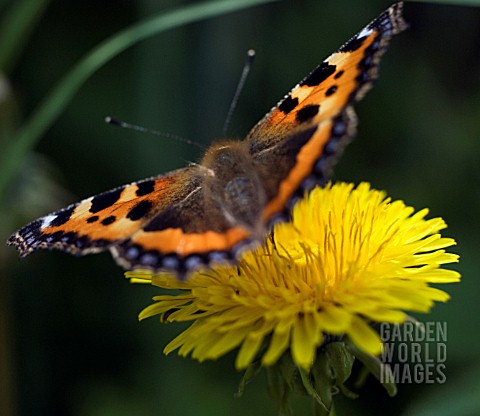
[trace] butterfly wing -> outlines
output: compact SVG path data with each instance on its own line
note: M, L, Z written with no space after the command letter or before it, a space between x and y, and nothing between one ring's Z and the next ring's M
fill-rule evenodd
M9 238L7 244L16 246L22 258L37 249L57 249L76 255L81 255L103 251L111 246L124 240L144 225L159 212L166 209L171 204L185 197L198 184L190 179L195 177L193 168L185 168L160 176L143 180L119 187L71 205L61 210L38 219L20 229Z
M284 211L288 202L297 192L301 192L324 180L328 175L330 166L355 132L356 118L352 105L362 98L377 77L380 58L384 54L393 35L404 29L406 25L401 16L403 3L396 3L389 8L329 57L303 80L260 121L251 131L247 137L250 152L263 171L276 173L274 178L265 174L266 188L270 191L268 203L264 211L264 219L267 221L275 215Z
M227 251L248 237L248 232L240 227L232 227L220 213L215 214L207 210L202 187L203 177L198 167L190 167L174 171L164 175L132 183L86 199L54 213L45 216L25 226L11 236L6 244L16 246L22 258L37 249L56 249L76 255L82 255L104 251L110 249L117 262L127 268L141 267L156 270L167 268L181 272L203 264L228 258Z

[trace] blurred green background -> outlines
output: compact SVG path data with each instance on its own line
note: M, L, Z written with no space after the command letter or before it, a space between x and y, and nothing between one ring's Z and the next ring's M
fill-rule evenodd
M8 235L27 222L77 200L121 184L181 167L201 156L193 146L105 125L103 119L106 114L190 139L206 145L220 134L248 48L257 50L257 59L233 117L228 136L242 138L253 124L313 68L390 4L384 1L318 1L298 0L269 3L186 25L149 38L122 53L89 78L25 160L14 160L19 168L0 204L0 240L5 241ZM446 384L400 385L397 397L390 399L375 379L369 381L356 402L338 397L338 414L443 415L480 415L479 303L479 279L480 191L480 8L451 3L406 3L405 15L411 28L394 39L383 61L378 84L357 107L360 123L356 140L350 145L336 169L335 179L358 182L364 180L417 208L430 207L431 216L442 216L450 226L444 234L456 238L458 245L452 249L462 257L457 269L464 275L462 283L443 287L453 296L449 303L437 305L430 315L418 318L448 322L447 380ZM149 286L131 286L108 254L78 258L59 253L37 253L19 262L13 248L0 246L0 415L61 415L84 416L109 415L275 415L275 404L266 394L264 374L248 386L243 398L233 399L241 375L233 369L233 353L215 362L200 363L173 355L165 357L161 350L182 328L178 325L161 325L153 318L138 324L137 315L160 290ZM2 153L58 80L85 54L105 38L141 19L195 2L141 0L25 1L0 0L0 20L8 26L12 6L21 3L36 10L37 19L30 19L24 37L3 65L4 74L0 82L0 148ZM292 402L295 415L310 414L310 402L301 396ZM0 38L4 48L10 39Z

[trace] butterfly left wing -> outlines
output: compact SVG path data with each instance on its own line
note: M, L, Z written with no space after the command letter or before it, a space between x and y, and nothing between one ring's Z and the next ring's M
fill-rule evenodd
M289 201L297 192L302 193L327 177L332 163L355 132L356 118L352 105L361 99L372 85L378 74L378 65L381 57L385 52L392 36L403 30L407 26L401 16L403 3L399 2L391 6L329 57L303 80L260 121L251 131L247 137L247 143L252 156L265 172L275 172L275 176L266 176L266 188L270 191L268 203L264 211L264 218L267 222L276 214L283 213Z

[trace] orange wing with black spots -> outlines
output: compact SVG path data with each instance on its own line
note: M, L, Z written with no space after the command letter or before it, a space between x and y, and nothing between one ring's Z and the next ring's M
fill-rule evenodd
M58 249L76 255L81 255L103 251L113 245L123 241L142 227L156 215L186 197L196 185L194 179L194 168L186 168L172 172L168 175L147 179L122 186L98 195L86 199L61 210L38 219L22 228L10 237L7 243L16 246L21 256L25 256L37 249Z
M295 202L308 190L327 179L331 165L355 131L356 119L353 106L371 86L377 75L379 61L393 35L405 28L401 15L402 3L396 3L383 13L327 59L303 80L256 125L243 142L226 141L214 144L207 151L200 164L120 187L85 200L30 223L12 235L7 243L16 246L22 257L37 249L57 249L76 255L110 250L118 263L127 269L142 268L157 271L166 269L175 271L180 277L199 267L219 262L234 262L243 248L263 240L274 222L287 219Z
M122 186L84 200L36 220L22 228L10 237L7 244L16 246L22 258L38 249L57 249L75 255L82 255L110 250L118 263L128 269L139 267L155 270L166 269L175 270L180 276L206 262L199 260L199 255L206 256L209 263L233 259L234 253L231 249L247 243L250 233L242 227L235 227L222 216L207 210L210 205L205 202L203 185L205 173L198 165L174 171L162 176L147 179Z
M396 3L380 15L329 57L305 78L285 97L252 129L247 137L248 145L253 158L257 160L264 170L277 172L276 181L270 188L274 189L265 208L264 216L267 220L276 214L284 212L289 201L302 196L303 192L328 179L331 167L355 132L357 119L352 105L362 98L378 76L378 65L381 57L385 52L392 36L403 30L406 26L402 16L403 3Z
M406 25L402 17L403 2L393 5L374 20L324 61L298 84L251 130L246 139L252 141L252 146L257 146L262 149L283 141L288 137L308 127L333 118L350 105L361 99L378 75L378 66L381 56L385 53L392 36L405 29Z

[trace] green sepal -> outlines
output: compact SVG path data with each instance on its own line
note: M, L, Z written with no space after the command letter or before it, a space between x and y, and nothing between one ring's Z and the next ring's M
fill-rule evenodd
M253 362L248 366L243 375L240 381L237 392L234 395L235 398L239 398L243 396L245 389L246 385L252 381L260 372L262 368L261 360L258 360Z
M376 356L366 353L361 350L352 342L347 339L344 344L352 354L361 361L366 368L382 385L390 397L394 397L397 393L397 388L389 365L383 362ZM363 382L366 377L362 377Z

